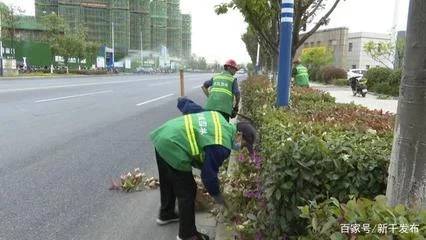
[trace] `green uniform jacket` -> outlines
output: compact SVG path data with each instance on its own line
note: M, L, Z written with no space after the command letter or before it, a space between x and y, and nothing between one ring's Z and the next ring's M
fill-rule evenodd
M152 132L150 136L154 146L160 156L171 166L176 170L185 171L192 171L192 166L201 168L204 160L204 147L211 145L221 145L231 150L236 132L235 125L228 123L220 113L213 111L207 111L205 112L185 115L171 120Z
M309 78L308 69L302 65L300 64L296 66L296 69L295 82L297 86L309 86Z
M207 110L214 111L218 111L226 113L231 116L233 107L234 96L232 92L232 88L234 80L234 77L229 73L225 71L213 77L213 83L211 87L209 96L206 103L205 108Z

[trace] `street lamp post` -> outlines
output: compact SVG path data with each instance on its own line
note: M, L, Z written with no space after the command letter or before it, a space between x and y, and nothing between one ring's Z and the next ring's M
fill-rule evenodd
M277 105L281 107L288 107L289 103L291 70L291 58L292 42L293 24L294 4L294 0L282 0L281 8L280 39L279 69L278 81L277 90Z
M111 24L111 28L112 42L112 66L114 69L115 61L115 49L114 34L114 23L112 20Z
M141 60L142 68L143 66L143 44L142 37L143 35L141 30L140 35L140 48Z
M256 74L259 72L260 68L260 62L259 64L260 58L260 43L258 40L257 51L256 63L255 70Z
M2 22L2 15L0 12L0 76L3 76L3 49L2 40L2 36L1 31L2 33L2 26L1 28Z

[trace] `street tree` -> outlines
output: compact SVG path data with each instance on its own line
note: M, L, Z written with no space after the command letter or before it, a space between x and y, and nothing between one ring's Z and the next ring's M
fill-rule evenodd
M5 39L9 39L11 44L11 49L15 49L15 47L16 29L18 25L20 20L19 17L20 14L24 13L24 10L16 6L12 5L8 6L2 3L0 3L0 15L1 21L0 21L2 25L4 30L4 34L1 34L2 38ZM15 52L12 53L15 54Z
M396 120L394 140L389 170L389 174L387 188L387 197L390 205L394 206L398 204L402 204L414 208L426 208L426 96L426 73L425 69L426 65L426 1L422 0L411 0L409 8L406 43L406 54L403 75L401 83L399 100Z
M86 41L85 51L86 55L85 56L86 59L90 60L91 63L96 63L96 58L98 55L99 49L101 46L101 44L97 42L93 41L88 41L87 43Z
M68 27L63 18L54 13L41 17L41 22L47 33L46 36L45 40L52 40L64 34L65 31L69 31L67 29Z
M391 70L394 66L398 69L401 69L404 56L405 40L400 39L395 42L397 43L385 42L378 42L370 41L366 43L363 47L364 51L373 59L378 62L379 62Z
M330 49L326 47L315 47L313 48L308 48L303 50L301 55L300 58L302 62L309 70L312 79L319 81L322 79L322 74L321 72L322 68L333 63L333 59L334 57L331 49Z
M253 64L258 64L256 63L257 59L257 55L258 41L259 43L258 37L252 27L248 26L247 29L246 34L245 32L242 36L242 41L245 43L247 51L251 59ZM272 64L271 63L271 58L272 56L264 49L266 48L261 47L260 50L260 63L259 63L261 68L271 69Z
M233 0L217 5L215 10L217 14L225 14L231 9L236 9L240 11L248 24L258 36L258 40L272 58L273 71L276 71L279 51L281 4L281 0ZM328 24L330 15L342 0L294 0L294 25L292 51L292 57L294 57L298 48L314 33L322 26ZM308 25L313 27L308 29Z

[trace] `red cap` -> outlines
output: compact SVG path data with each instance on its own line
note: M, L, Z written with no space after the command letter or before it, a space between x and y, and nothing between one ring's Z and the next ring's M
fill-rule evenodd
M224 64L225 68L227 66L232 68L236 70L238 70L238 66L235 60L231 59L225 62L227 63Z

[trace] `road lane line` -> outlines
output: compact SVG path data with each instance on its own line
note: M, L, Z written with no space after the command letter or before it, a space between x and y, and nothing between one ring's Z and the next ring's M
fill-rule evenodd
M137 106L141 106L146 104L149 103L163 99L174 95L175 94L169 94L156 98L140 103L136 104Z
M167 82L162 82L158 83L148 84L149 87L161 86L164 85L171 84L174 82L169 81Z
M168 78L161 78L155 79L156 78L152 79L132 80L113 81L105 82L86 83L74 84L57 85L53 85L42 87L31 87L25 88L5 89L0 89L0 93L17 92L23 91L42 90L54 89L67 88L75 87L90 86L106 85L111 84L112 84L133 83L138 82L165 80L170 79Z
M53 101L62 100L73 98L81 97L86 96L96 95L98 94L111 93L112 91L113 90L108 90L106 91L102 91L94 92L83 94L74 95L62 97L56 98L47 99L35 101L35 103L40 103Z
M197 86L196 86L191 89L194 89L201 88L203 86L201 85Z

